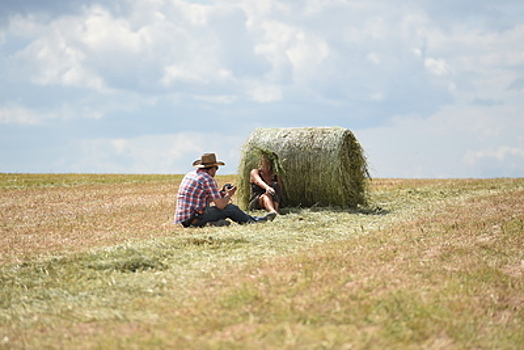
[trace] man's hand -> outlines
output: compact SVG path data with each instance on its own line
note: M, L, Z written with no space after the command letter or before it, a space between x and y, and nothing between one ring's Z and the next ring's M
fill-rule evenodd
M223 197L227 196L230 197L234 195L236 191L237 187L229 183L224 185L221 191Z
M232 187L226 187L225 190L225 195L229 197L232 197L235 193L237 189L237 187L232 185L230 186Z
M235 193L237 189L237 187L229 184L224 186L222 190L220 191L223 197L213 200L213 202L218 209L223 210L229 203L230 199Z

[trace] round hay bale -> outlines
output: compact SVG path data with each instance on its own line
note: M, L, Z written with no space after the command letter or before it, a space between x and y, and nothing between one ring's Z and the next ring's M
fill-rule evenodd
M281 168L280 173L284 188L283 201L280 206L291 207L330 206L345 207L354 207L367 204L367 181L369 177L366 159L361 146L350 130L339 127L307 127L303 128L258 128L253 131L243 146L241 159L238 172L239 180L238 203L242 208L247 208L249 200L249 174L252 168L256 168L261 154L273 152L278 156L278 164Z

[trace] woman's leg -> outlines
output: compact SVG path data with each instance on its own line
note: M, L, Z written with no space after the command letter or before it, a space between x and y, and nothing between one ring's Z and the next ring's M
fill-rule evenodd
M262 195L261 195L259 200L260 202L261 207L265 209L270 212L278 212L278 203L274 202L272 197L270 195L264 194Z

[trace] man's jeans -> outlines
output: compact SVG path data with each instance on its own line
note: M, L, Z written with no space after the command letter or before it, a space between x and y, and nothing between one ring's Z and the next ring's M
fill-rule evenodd
M196 226L202 227L206 225L208 222L212 222L228 218L237 223L242 224L254 223L260 220L260 218L251 216L249 215L234 204L229 204L222 210L221 210L214 206L207 207L202 215L199 216L199 220Z

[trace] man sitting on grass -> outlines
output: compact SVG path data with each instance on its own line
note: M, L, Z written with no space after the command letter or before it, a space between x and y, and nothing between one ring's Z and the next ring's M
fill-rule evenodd
M268 221L272 221L276 215L275 213L270 213L262 217L254 217L241 210L238 206L230 203L230 199L236 191L236 186L225 186L223 190L219 191L217 182L214 178L220 166L226 165L221 161L217 161L215 153L204 153L199 160L193 161L193 166L197 168L196 170L186 174L181 183L178 192L174 224L181 224L185 227L202 227L208 224L216 226L222 226L229 225L229 221L224 220L228 218L240 224L258 223Z

